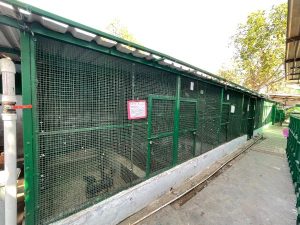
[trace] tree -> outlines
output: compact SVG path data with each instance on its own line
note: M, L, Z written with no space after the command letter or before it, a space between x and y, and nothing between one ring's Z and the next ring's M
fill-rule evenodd
M126 26L122 25L119 19L114 19L106 28L107 31L113 35L124 39L131 42L137 43L137 41L135 37L129 32Z
M239 24L236 34L232 38L235 51L233 61L233 65L228 69L220 69L219 75L227 77L230 73L229 80L233 77L238 76L237 82L251 89L259 92L264 89L268 92L273 91L281 87L284 80L284 69L285 41L285 37L287 21L287 4L285 3L274 7L268 12L260 10L252 13L248 16L246 23Z
M228 67L224 67L224 66L219 70L218 75L226 79L227 80L231 81L235 83L243 85L243 76L240 75L242 74L237 65L233 65L235 66Z

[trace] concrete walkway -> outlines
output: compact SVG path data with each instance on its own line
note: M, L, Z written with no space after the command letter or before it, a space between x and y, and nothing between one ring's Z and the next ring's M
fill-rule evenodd
M265 139L251 148L252 149L238 160L234 162L232 166L214 180L205 188L189 201L178 209L168 206L141 222L140 224L151 225L245 225L295 225L296 221L295 196L286 158L284 154L286 145L286 141L282 136L282 127L272 126L265 131L264 135Z

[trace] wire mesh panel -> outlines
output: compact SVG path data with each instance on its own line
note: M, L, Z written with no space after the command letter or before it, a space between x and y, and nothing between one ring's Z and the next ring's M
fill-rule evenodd
M134 89L135 97L139 99L147 99L150 94L154 95L169 96L175 96L176 92L176 75L172 74L172 73L161 70L147 66L139 64L133 64L134 72L134 83L132 87Z
M150 151L150 173L156 173L171 166L173 161L173 148L174 120L175 102L175 98L162 96L150 96L150 105L149 113L151 114L149 118L150 130L150 137L149 139L150 149L147 150Z
M35 129L38 134L38 172L39 176L37 180L38 190L37 203L38 211L36 220L41 224L53 221L62 216L78 210L98 198L104 198L130 185L133 180L143 178L145 171L132 163L133 152L132 131L132 125L127 119L126 100L132 98L131 84L132 80L132 64L123 60L106 56L89 50L38 37L36 49L36 79L35 84L37 101L35 106L38 121ZM135 133L139 137L143 135Z
M200 154L204 153L210 150L219 145L220 128L221 116L221 88L210 84L206 83L199 82L201 101L199 101L199 108L198 112L199 118L199 127L197 133L196 141L201 143L201 149Z
M196 130L196 113L197 101L195 100L190 100L192 101L186 100L181 100L180 103L180 110L179 127L180 133L181 131L190 130Z
M195 154L198 155L204 153L217 146L221 143L226 142L227 129L227 125L220 126L222 114L221 116L221 92L222 88L211 84L186 78L182 78L181 97L188 97L197 99L198 105L197 113L198 117L198 125L196 134L195 147ZM225 113L228 117L229 110L225 105ZM224 115L223 118L224 121Z
M221 143L224 143L228 141L229 131L229 122L230 106L228 103L223 103L222 107L221 122L221 130L220 139Z
M194 146L195 134L192 132L184 132L179 135L179 139L178 156L178 162L180 163L188 160L194 157L195 145Z
M194 79L183 77L181 79L181 91L180 96L183 98L188 98L200 100L204 98L200 97L204 94L203 92L205 83L199 81Z
M242 127L241 131L243 135L247 134L248 120L249 105L250 103L249 104L250 99L248 95L244 95L243 103L242 116Z
M261 115L261 99L257 98L255 104L255 120L254 129L256 129L260 127Z
M195 153L195 138L197 127L196 121L197 111L197 100L181 100L180 103L180 110L179 131L179 139L178 156L178 160L179 162L183 162L193 157Z
M40 37L37 37L36 48L36 78L34 82L34 93L36 116L37 151L39 156L36 160L38 177L36 178L37 196L36 221L40 224L49 223L75 212L111 195L144 179L146 174L147 150L148 143L147 136L147 119L132 121L127 120L127 100L134 99L148 99L149 94L161 94L176 95L176 75L142 65L137 65L128 61L64 43ZM153 168L163 168L166 162L172 160L172 138L156 141L153 146ZM165 116L160 118L162 112L157 112L157 126L153 127L155 133L165 130L163 123L168 117L171 121L174 113L172 106ZM161 155L162 151L166 151L165 155ZM161 159L155 159L157 155Z
M132 76L133 82L131 85L131 88L133 92L133 99L142 99L146 100L149 107L149 95L171 96L175 96L176 92L176 75L165 71L138 64L133 63L133 72ZM140 121L132 121L134 134L132 142L133 142L133 163L143 170L146 170L147 157L148 141L148 124L147 119L144 119ZM159 102L154 102L155 106L154 111L155 115L154 119L155 125L153 128L154 133L158 134L158 133L168 129L172 132L173 125L169 125L174 118L174 114L172 106L168 103L160 105L161 102L157 101ZM157 164L158 161L154 159L156 156L160 156L155 153L159 152L159 148L156 144L161 142L154 141L153 150L153 154L155 154L153 161L154 160L156 164L153 165L153 171L159 171L161 165L167 163ZM165 117L161 115L165 112L169 112L165 116ZM171 146L172 145L171 140L169 140ZM166 141L165 139L165 146L167 146ZM169 122L164 122L167 120Z
M171 167L173 158L173 136L166 136L168 137L158 138L153 140L151 146L151 173L156 173L163 170L167 169L167 168Z
M151 133L152 135L156 135L162 133L164 133L173 132L174 128L174 109L175 105L174 104L175 100L169 100L153 99L152 108L152 122Z
M241 129L242 112L243 102L243 94L235 91L230 90L225 92L225 95L226 99L229 95L229 97L228 101L230 109L229 107L228 133L228 137L227 141L229 141L238 137L242 134Z
M264 101L265 100L261 99L260 104L260 114L259 112L260 116L259 127L262 127L263 125L263 118L264 114L263 116L264 112Z
M189 153L185 156L179 156L179 160L183 161L189 158L194 150L195 155L200 155L202 146L202 129L203 119L205 104L204 91L206 87L206 83L194 79L182 77L181 80L181 92L180 96L183 98L188 98L193 99L197 101L196 108L191 110L190 114L193 119L191 121L194 125L196 130L196 134L194 136L190 134L181 135L179 138L179 147L186 142L187 139L190 139L191 142L195 141L195 146L190 145L189 147L182 147L189 150L183 152ZM184 126L184 122L181 118L180 127ZM181 106L180 118L184 107ZM194 118L193 113L196 109L196 114ZM196 120L198 121L196 124ZM181 152L178 153L181 154ZM189 126L192 127L194 126Z
M249 97L243 97L240 93L230 92L231 101L226 97L222 98L222 87L185 77L181 77L181 88L179 93L180 82L176 83L178 75L158 69L62 42L36 36L35 53L36 74L33 78L32 88L34 123L34 138L37 156L34 161L36 170L34 178L36 206L34 213L36 224L48 224L89 206L145 179L148 175L152 175L174 166L177 158L179 163L206 152L229 140L247 132L247 121ZM128 120L127 100L146 100L148 107L148 118ZM271 119L270 112L272 103L261 100L259 104L261 113L259 118L263 119L262 125ZM231 105L235 105L235 113L230 114ZM180 103L180 107L176 108L176 103ZM174 130L179 125L179 130Z
M248 119L248 123L247 127L248 131L247 130L248 138L252 138L254 129L255 117L255 100L254 98L250 98L249 104Z

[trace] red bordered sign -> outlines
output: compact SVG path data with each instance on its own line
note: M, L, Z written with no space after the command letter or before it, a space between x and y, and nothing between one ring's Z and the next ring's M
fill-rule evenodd
M129 120L133 120L147 118L147 104L146 100L128 100L127 102L127 106L128 118Z

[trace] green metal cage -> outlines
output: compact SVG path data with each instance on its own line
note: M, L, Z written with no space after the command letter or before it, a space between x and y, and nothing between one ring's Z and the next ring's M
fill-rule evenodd
M25 149L26 211L26 219L29 224L47 224L66 217L111 196L165 170L198 156L224 143L244 135L253 136L253 130L271 122L271 112L273 103L241 91L235 90L195 77L187 76L136 62L70 43L39 35L32 36L24 31L21 37L22 44L23 104L33 104L33 110L24 112L24 128L27 132L24 136ZM145 100L147 104L147 118L136 120L129 120L127 114L127 100Z

